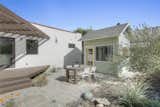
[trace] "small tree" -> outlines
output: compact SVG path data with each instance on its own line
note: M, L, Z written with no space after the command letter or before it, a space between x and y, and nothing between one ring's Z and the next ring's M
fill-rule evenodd
M87 32L92 31L92 28L88 29L78 28L77 29L73 31L76 33L78 33L82 34L83 37ZM84 54L83 56L84 50L84 42L82 40L82 64L84 62L83 60Z
M76 28L78 29L74 30L74 32L79 33L83 34L81 35L84 36L87 32L92 31L92 28L86 29L80 28Z
M148 72L154 71L156 66L160 64L157 63L159 62L154 60L159 59L156 57L159 57L160 59L160 42L159 44L160 38L160 32L158 28L153 28L145 26L142 26L142 28L136 28L133 33L128 34L128 38L129 38L131 44L130 49L131 53L130 56L130 60L131 68L137 71ZM158 62L156 63L152 63L154 62Z

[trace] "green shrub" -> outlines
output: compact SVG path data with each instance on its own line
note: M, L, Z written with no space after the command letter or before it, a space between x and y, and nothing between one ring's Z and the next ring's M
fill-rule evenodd
M36 77L32 80L33 86L41 87L47 85L48 81L47 76L44 74L42 74Z

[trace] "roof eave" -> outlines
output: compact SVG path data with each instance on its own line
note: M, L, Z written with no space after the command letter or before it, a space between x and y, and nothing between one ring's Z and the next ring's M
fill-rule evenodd
M94 38L88 39L84 39L82 38L79 40L83 41L87 41L100 39L109 38L113 38L121 36L119 34L118 36L106 37Z
M128 22L127 24L120 34L120 35L124 33L129 26L130 24Z

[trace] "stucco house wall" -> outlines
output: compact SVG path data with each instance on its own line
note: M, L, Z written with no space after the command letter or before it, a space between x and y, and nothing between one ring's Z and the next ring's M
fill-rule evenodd
M81 34L77 33L74 33L57 29L56 28L52 28L45 26L37 24L32 24L36 27L49 36L49 39L41 45L39 43L38 54L32 55L26 55L24 56L19 60L15 62L15 67L18 68L32 66L49 65L53 65L57 67L64 67L65 65L78 63L81 64L81 41L77 41L81 38ZM26 50L22 50L26 47L26 41L25 39L15 43L16 45L16 50L19 50L24 51L20 54L26 53ZM70 48L69 49L68 44L71 43L75 44L75 48ZM69 56L69 58L66 57ZM23 49L21 49L22 47Z
M23 36L22 36L18 38L15 38L15 60L16 60L22 56L24 56L26 53L26 38Z
M13 53L11 54L0 54L0 65L4 65L5 66L15 68L13 67L17 67L19 66L15 66L17 62L15 61L18 61L22 59L23 59L24 56L26 56L26 41L27 39L32 40L38 40L40 44L40 38L36 37L34 37L23 35L16 34L10 33L0 32L0 39L3 38L8 39L12 39L14 43L13 46L13 51L12 49ZM11 59L14 59L12 63L11 60ZM1 42L3 41L0 41L0 43ZM1 43L0 44L1 46Z

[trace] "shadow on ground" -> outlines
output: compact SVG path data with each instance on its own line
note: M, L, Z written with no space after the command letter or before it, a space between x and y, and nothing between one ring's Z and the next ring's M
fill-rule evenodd
M66 77L65 76L61 76L55 79L62 82L66 82Z

